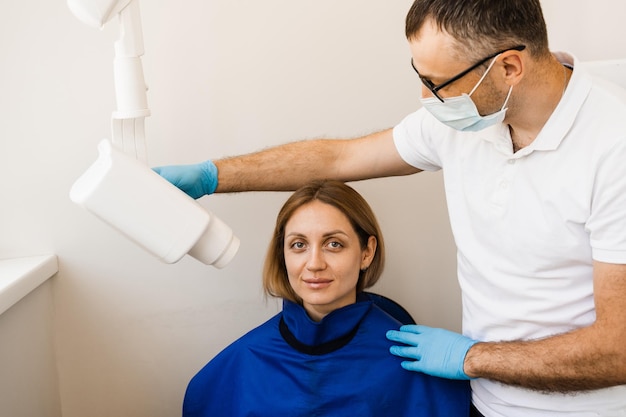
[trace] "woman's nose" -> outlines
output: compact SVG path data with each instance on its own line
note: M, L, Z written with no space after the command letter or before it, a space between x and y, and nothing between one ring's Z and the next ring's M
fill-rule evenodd
M310 270L320 270L324 269L326 265L322 248L315 248L310 251L310 255L307 264L307 268Z

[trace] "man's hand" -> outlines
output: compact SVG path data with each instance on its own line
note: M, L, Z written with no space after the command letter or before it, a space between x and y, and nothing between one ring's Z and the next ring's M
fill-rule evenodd
M191 197L197 199L205 195L211 194L216 190L218 183L218 177L217 168L212 161L206 161L201 163L190 165L181 165L157 167L152 169L157 173Z
M389 340L402 343L409 346L392 346L389 351L394 355L414 360L401 362L402 367L407 370L420 372L439 377L450 379L464 380L471 379L464 371L464 362L468 349L478 342L461 335L447 330L418 325L406 325L401 327L399 331L389 330L386 335Z

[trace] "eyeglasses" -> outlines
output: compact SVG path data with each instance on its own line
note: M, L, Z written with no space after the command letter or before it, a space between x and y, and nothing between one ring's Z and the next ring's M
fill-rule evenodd
M505 49L495 53L487 57L451 78L444 82L436 86L430 79L421 76L415 67L413 63L413 59L411 57L411 65L412 67L419 77L421 81L429 90L434 96L442 102L444 102L444 100L437 92L447 86L463 77L481 65L501 54L510 50L514 50L521 51L527 47L524 45L519 45L514 47Z

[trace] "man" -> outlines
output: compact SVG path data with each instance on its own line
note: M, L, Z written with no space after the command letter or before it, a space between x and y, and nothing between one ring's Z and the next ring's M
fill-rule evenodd
M331 178L347 181L412 174L425 170L443 169L452 229L458 249L458 276L463 296L463 335L423 326L409 326L388 333L387 338L409 346L394 346L391 353L408 358L402 365L407 369L455 379L472 379L474 413L487 416L626 415L626 211L626 105L609 90L598 85L570 55L551 55L539 0L416 0L407 16L406 29L414 68L422 81L422 109L410 115L394 128L356 139L295 142L250 155L194 165L157 168L157 172L195 198L209 193L254 190L292 190L314 178Z

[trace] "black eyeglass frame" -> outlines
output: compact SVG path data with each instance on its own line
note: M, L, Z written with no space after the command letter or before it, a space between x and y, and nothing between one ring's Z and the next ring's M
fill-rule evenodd
M412 57L411 60L411 66L422 82L436 98L443 102L445 101L437 92L447 86L463 77L481 65L503 53L512 50L522 51L527 47L524 45L519 45L502 50L492 54L463 71L444 82L438 85L433 84L430 79L422 77L414 66Z

